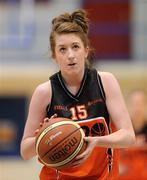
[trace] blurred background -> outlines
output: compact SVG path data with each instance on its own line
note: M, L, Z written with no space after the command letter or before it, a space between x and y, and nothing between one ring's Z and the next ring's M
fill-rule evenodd
M147 0L67 0L0 0L0 180L24 180L26 179L37 180L41 165L37 164L35 159L27 161L23 161L20 156L20 143L27 114L29 102L32 94L36 86L40 83L48 80L48 77L58 69L50 57L49 42L49 37L51 22L52 18L57 15L66 11L71 12L76 9L81 8L88 10L90 21L90 30L89 35L92 45L95 50L95 58L91 62L95 68L99 70L112 72L117 78L120 84L125 99L132 90L136 89L140 89L147 93L147 17Z

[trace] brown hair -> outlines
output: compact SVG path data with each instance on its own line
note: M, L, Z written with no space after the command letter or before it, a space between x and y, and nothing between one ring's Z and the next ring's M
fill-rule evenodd
M50 36L50 45L52 53L53 58L55 54L55 34L61 34L74 33L78 35L81 39L83 43L85 48L88 46L89 47L88 31L89 29L89 22L88 20L86 11L79 9L81 10L77 10L70 14L71 13L65 13L60 15L56 17L52 20L52 30ZM89 62L86 62L86 64L89 64Z

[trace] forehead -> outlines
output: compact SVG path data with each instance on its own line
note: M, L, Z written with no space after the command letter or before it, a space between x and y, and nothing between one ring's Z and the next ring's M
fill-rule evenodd
M76 43L77 44L83 44L82 40L81 39L78 35L73 33L68 33L70 34L56 34L55 37L55 42L56 46L61 46L68 45Z

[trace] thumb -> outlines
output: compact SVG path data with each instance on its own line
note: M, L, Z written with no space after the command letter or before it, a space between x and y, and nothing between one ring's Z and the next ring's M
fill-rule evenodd
M37 129L37 131L36 129L34 133L35 135L36 137L39 131L39 129Z
M86 143L90 142L89 141L89 138L87 137L85 137L83 138Z

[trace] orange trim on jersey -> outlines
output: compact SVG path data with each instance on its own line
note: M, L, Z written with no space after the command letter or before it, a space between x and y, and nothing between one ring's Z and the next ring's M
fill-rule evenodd
M89 133L88 135L86 134L88 136L95 136L93 135L97 136L96 135L98 136L107 135L109 134L109 130L106 122L104 117L96 117L98 118L93 118L79 121L75 121L82 127L86 127L85 126L89 128Z

